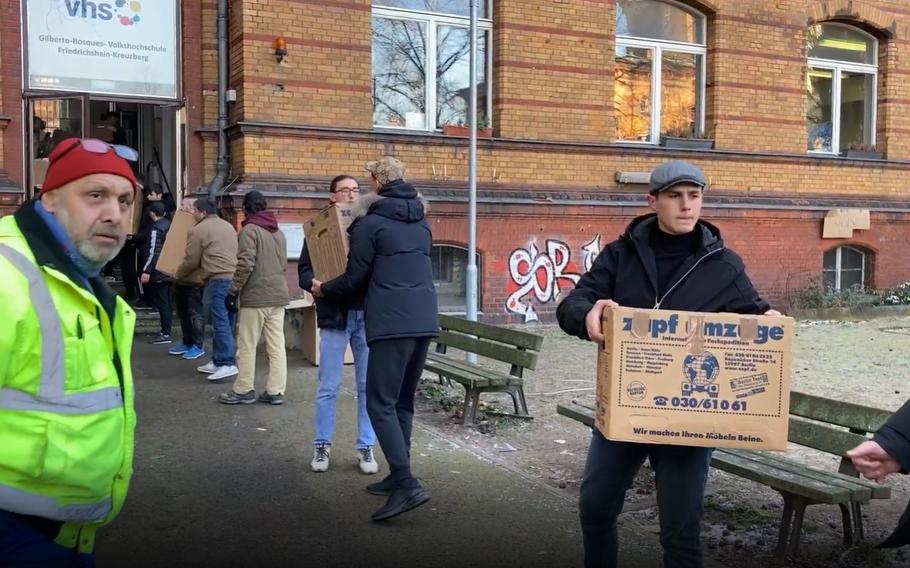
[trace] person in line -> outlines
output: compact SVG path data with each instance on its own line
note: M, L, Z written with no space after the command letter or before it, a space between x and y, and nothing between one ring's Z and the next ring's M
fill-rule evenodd
M237 265L225 302L229 311L239 312L238 321L237 357L238 375L231 390L219 396L219 402L225 404L251 404L257 400L254 384L256 353L260 337L264 335L269 359L269 370L266 388L257 399L261 402L276 405L282 404L287 382L287 361L285 347L284 324L285 310L289 302L289 291L286 277L287 257L287 244L274 213L269 211L265 197L259 191L250 191L244 197L242 205L245 217L239 236Z
M122 508L130 481L136 420L130 362L136 312L107 285L101 274L103 266L117 255L126 241L138 183L127 161L139 157L133 149L93 139L70 138L62 141L49 155L49 167L38 200L25 203L13 215L0 218L0 309L4 323L0 328L0 520L0 566L94 567L94 542L97 529L112 521Z
M213 333L213 357L211 361L197 368L199 372L206 374L211 382L224 380L238 374L233 340L234 314L229 312L225 301L236 269L238 247L237 234L232 225L218 216L215 203L207 199L198 199L195 204L196 225L188 232L185 257L177 272L177 280L183 280L201 269L201 278L205 286L203 293L204 308L212 323ZM183 358L190 358L191 352L187 351Z
M142 258L141 262L142 270L140 281L147 290L153 306L158 311L160 323L160 332L148 343L153 344L168 344L172 342L171 335L173 311L172 300L174 284L172 278L156 269L157 263L170 226L170 220L166 217L167 211L165 206L160 200L149 203L147 210L148 217L152 223L142 249Z
M706 312L779 315L756 292L737 253L725 247L717 227L700 219L706 181L701 169L685 161L669 161L654 169L650 177L650 192L646 199L653 213L634 219L621 237L603 249L588 272L557 308L558 325L568 334L599 343L605 341L601 322L604 309L616 306ZM713 448L610 441L594 428L580 492L580 511L586 568L617 566L618 554L617 518L622 509L625 495L646 458L656 473L660 529L665 568L701 568L703 560L700 535L704 493Z
M337 396L343 377L345 356L349 344L353 352L357 401L358 429L356 447L360 469L365 475L378 473L378 466L373 453L375 435L367 409L366 383L369 352L366 340L362 293L356 292L338 302L332 301L324 297L316 298L317 325L320 331L318 378L319 382L314 411L314 456L310 465L313 472L323 472L328 471L335 425L335 411ZM360 195L359 185L353 177L345 174L334 177L329 186L329 203L350 208ZM314 274L309 251L305 240L298 264L299 285L301 289L312 292Z
M372 514L372 521L384 521L427 503L430 497L410 470L410 451L415 395L431 339L439 334L436 291L433 283L431 257L432 235L425 217L426 206L415 188L404 180L404 165L394 157L385 157L367 164L371 177L371 192L358 200L353 212L355 219L349 229L350 250L346 273L324 284L314 279L311 286L314 296L339 302L365 291L365 325L367 342L370 348L367 372L367 410L390 469L389 477L366 488L370 493L389 496L386 503Z

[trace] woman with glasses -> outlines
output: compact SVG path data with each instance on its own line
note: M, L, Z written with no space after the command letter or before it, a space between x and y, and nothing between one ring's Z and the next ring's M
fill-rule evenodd
M335 422L335 404L343 373L345 353L350 343L354 357L358 412L358 434L356 445L360 469L365 474L375 474L379 470L372 451L375 441L375 435L366 408L366 376L369 351L366 342L362 295L348 296L342 302L316 298L317 324L320 330L320 361L318 373L319 383L314 411L315 447L311 468L314 472L324 472L328 469ZM331 180L329 202L346 208L356 202L360 194L358 182L349 175L340 175ZM302 289L311 291L314 275L308 249L305 241L298 265L299 284Z

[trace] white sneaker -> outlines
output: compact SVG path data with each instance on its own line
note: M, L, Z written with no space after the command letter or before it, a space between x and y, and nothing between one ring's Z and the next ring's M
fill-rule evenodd
M201 366L197 367L197 371L202 373L209 374L215 373L218 367L214 363L213 361L209 361L209 362Z
M327 444L316 444L313 459L311 462L311 469L315 472L324 472L328 470L330 459L330 453L331 447Z
M234 365L227 365L218 367L206 378L211 382L219 381L236 375L239 373L238 368Z
M359 466L362 473L369 475L376 474L378 471L378 463L375 461L372 448L369 447L359 450Z

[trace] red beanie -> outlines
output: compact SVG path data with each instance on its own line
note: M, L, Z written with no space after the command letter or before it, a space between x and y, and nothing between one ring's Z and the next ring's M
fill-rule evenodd
M105 173L119 176L128 180L132 184L135 195L137 188L137 182L134 174L127 161L116 154L111 147L103 154L86 151L79 142L79 138L69 138L60 142L49 155L49 165L41 190L41 194L57 189L73 181L88 175Z

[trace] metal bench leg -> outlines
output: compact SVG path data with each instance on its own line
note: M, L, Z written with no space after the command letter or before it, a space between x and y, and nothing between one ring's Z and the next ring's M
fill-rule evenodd
M470 425L474 423L476 408L479 402L479 390L466 388L465 401L463 411L463 425Z
M518 398L520 406L521 413L525 415L529 415L528 409L525 397L523 390L523 386L519 386L517 389Z
M795 514L788 545L787 559L795 559L800 542L800 538L804 515L807 504L804 500L796 498L793 505Z
M852 503L854 527L854 538L857 540L862 540L865 538L864 531L864 524L861 507L861 503L856 502Z
M838 504L842 514L843 534L843 542L845 546L852 546L854 543L854 535L853 524L851 518L852 514L851 513L852 504Z
M788 540L790 533L794 509L793 504L794 498L786 494L782 494L784 505L783 512L779 532L778 543L775 552L777 558L782 560L786 558Z

